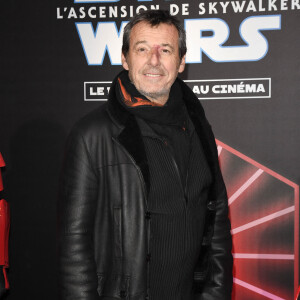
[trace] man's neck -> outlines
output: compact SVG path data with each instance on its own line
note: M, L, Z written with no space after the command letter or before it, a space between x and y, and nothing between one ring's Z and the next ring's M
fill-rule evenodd
M168 100L169 96L169 95L166 97L155 98L147 96L146 95L147 99L148 99L152 102L158 104L162 106L164 106Z

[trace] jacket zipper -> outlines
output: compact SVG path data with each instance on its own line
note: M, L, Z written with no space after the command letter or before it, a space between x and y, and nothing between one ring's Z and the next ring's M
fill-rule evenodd
M187 185L188 169L187 167L187 172L185 180L186 183L184 187L179 170L178 165L172 153L169 148L167 140L158 138L158 139L162 141L165 146L171 157L171 159L175 168L177 175L178 176L181 187L182 190L184 195L185 203L187 206L187 193L186 195Z

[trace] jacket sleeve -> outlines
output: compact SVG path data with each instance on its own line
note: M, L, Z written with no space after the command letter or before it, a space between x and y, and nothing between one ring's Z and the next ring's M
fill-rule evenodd
M227 193L218 162L218 157L215 142L211 140L211 145L213 144L212 152L213 152L215 163L215 180L213 188L213 197L215 201L208 200L208 214L213 212L212 234L209 238L207 253L207 267L208 271L206 279L201 289L201 292L195 296L195 300L230 300L232 291L233 277L232 273L233 261L231 250L232 250L231 225L228 216L228 202ZM210 206L214 201L214 205Z
M233 261L231 252L232 246L232 241L230 231L230 223L228 217L227 197L225 187L220 190L220 192L216 204L216 211L213 234L208 255L208 262L209 268L208 277L201 293L197 296L195 300L231 300L232 282L233 279L232 274L232 269Z
M59 299L64 300L94 300L99 299L97 292L97 280L96 267L93 250L93 238L94 216L97 192L97 177L96 172L90 158L88 149L83 137L78 130L73 130L68 140L66 150L60 185L58 209L58 259Z

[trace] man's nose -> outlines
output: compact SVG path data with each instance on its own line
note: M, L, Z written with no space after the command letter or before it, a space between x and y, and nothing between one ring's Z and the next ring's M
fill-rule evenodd
M153 65L151 66L156 66L160 64L160 55L159 48L157 47L153 47L151 50L149 58L149 64Z

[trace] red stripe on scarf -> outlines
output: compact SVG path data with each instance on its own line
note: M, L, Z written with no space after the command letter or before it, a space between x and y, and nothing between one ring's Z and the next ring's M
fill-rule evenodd
M120 78L118 78L118 79L123 96L125 104L130 107L134 107L143 105L152 106L164 106L162 105L142 98L136 97L132 97L126 90L122 83ZM133 100L133 99L136 101L135 103Z

